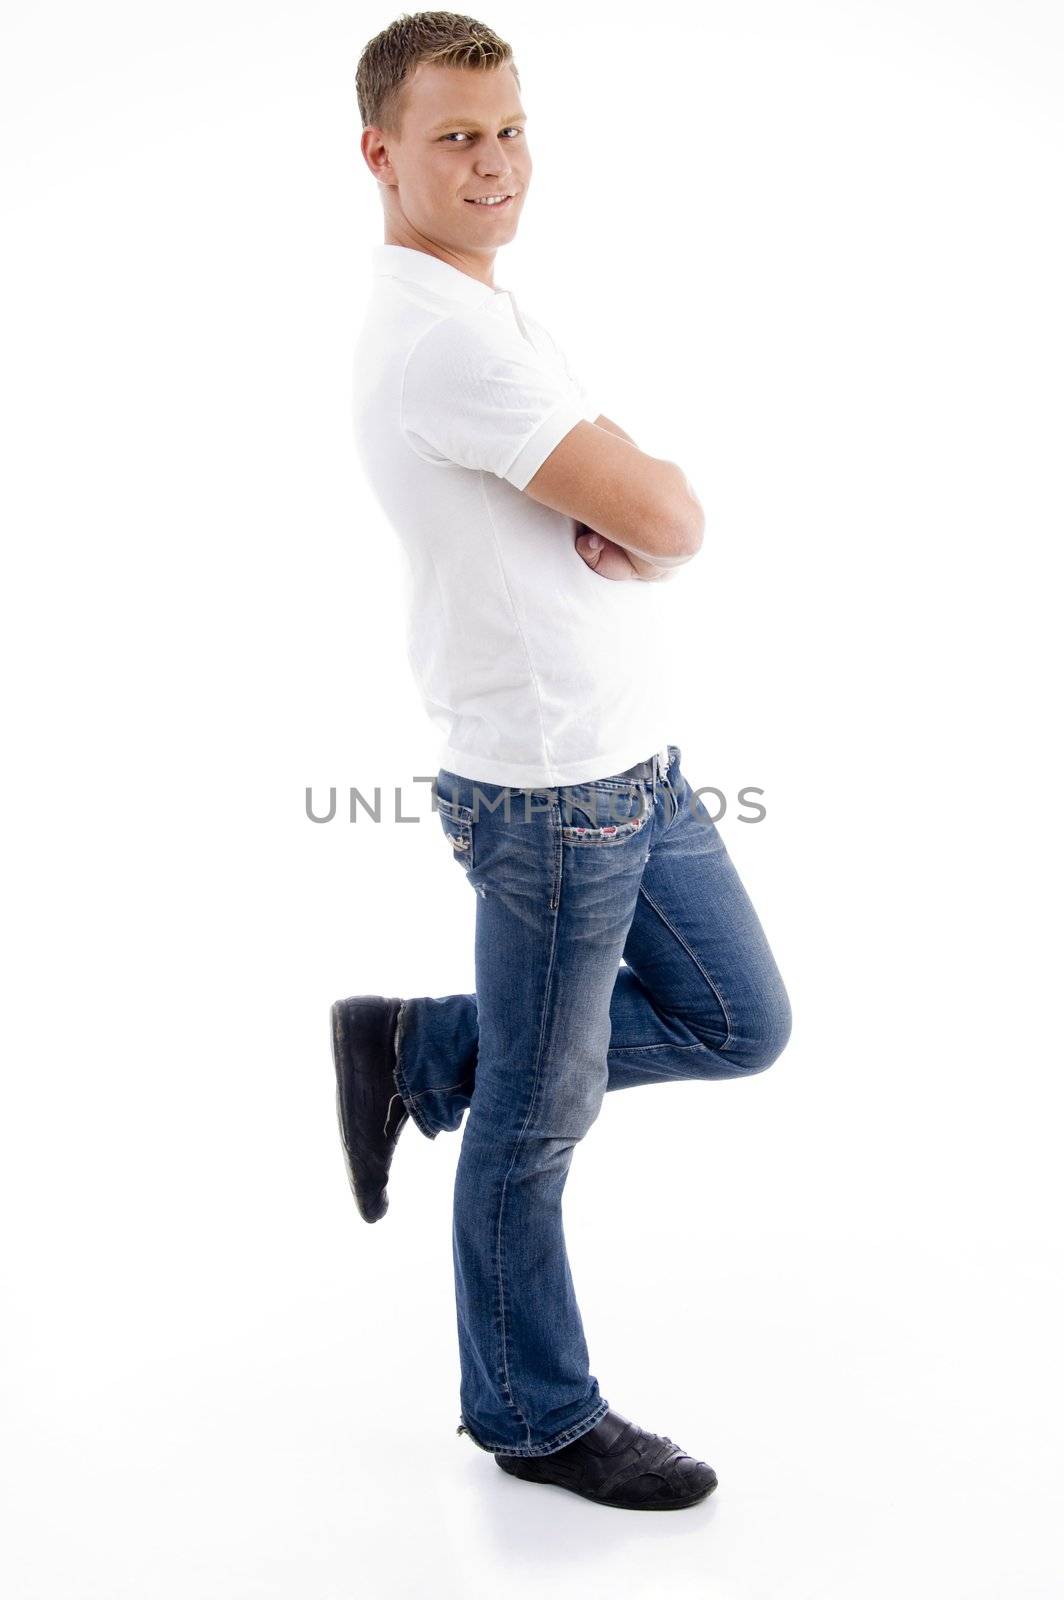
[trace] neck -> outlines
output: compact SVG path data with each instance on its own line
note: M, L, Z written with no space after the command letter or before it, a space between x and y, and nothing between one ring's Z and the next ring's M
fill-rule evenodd
M443 261L494 290L493 274L495 252L472 252L464 254L453 250L418 233L406 223L399 225L386 222L384 242L421 251Z

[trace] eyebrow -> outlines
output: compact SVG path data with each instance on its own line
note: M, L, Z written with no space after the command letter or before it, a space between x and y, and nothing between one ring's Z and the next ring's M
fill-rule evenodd
M428 131L430 135L442 132L449 129L465 129L478 126L474 118L453 117L437 124ZM527 120L527 115L523 113L512 113L501 120L504 126Z

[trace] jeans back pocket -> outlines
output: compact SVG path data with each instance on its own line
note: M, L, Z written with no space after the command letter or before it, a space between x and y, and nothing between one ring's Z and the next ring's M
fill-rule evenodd
M451 847L454 857L467 871L473 866L473 845L474 831L472 807L437 793L438 814L443 831Z

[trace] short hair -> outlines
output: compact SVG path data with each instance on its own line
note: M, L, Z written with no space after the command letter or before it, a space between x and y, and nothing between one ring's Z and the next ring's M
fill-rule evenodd
M356 94L363 127L371 124L397 136L400 132L403 82L421 62L486 71L509 63L520 88L511 46L489 27L468 16L447 11L428 11L401 15L365 45L356 68Z

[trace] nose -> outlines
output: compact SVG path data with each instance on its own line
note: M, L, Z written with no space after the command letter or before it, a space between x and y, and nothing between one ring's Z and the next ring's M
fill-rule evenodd
M511 165L500 140L496 139L488 145L483 145L475 162L475 170L482 176L497 176L507 178L512 174Z

